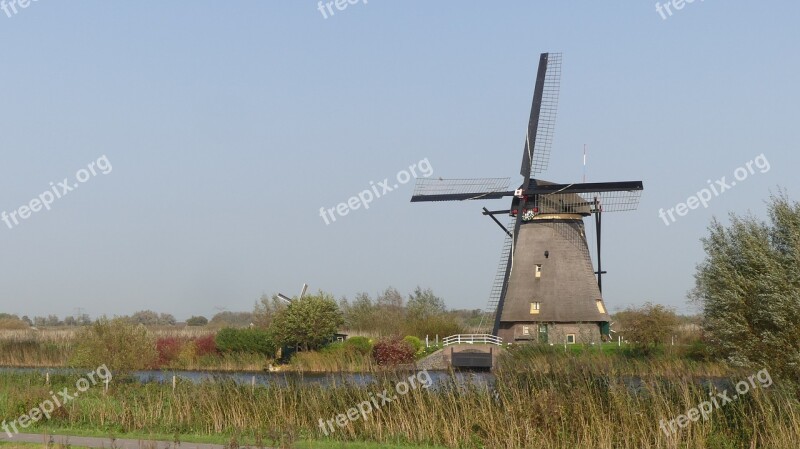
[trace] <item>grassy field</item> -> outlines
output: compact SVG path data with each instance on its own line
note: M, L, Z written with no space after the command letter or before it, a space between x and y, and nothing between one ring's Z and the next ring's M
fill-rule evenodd
M709 378L729 378L734 384L756 371L733 370L720 363L699 362L668 356L637 358L600 351L575 354L554 349L513 350L497 370L495 387L460 384L454 381L430 389L416 388L327 436L319 428L319 419L332 419L385 390L392 392L403 377L387 374L377 384L365 387L345 383L331 387L297 383L284 387L273 385L252 388L227 382L179 383L173 392L171 385L149 384L143 385L115 378L107 395L97 386L54 413L49 421L34 426L34 431L79 431L102 436L159 435L180 439L201 438L224 444L233 440L241 444L298 447L311 441L315 447L339 447L342 443L365 442L382 447L420 447L428 446L482 448L596 448L605 449L654 447L673 448L796 448L800 437L800 403L792 385L776 378L770 388L755 388L748 394L713 411L708 421L700 420L668 436L659 426L660 419L673 419L708 399L711 387L701 383ZM0 416L12 420L64 387L74 388L76 377L54 376L50 386L37 374L8 375L0 379Z

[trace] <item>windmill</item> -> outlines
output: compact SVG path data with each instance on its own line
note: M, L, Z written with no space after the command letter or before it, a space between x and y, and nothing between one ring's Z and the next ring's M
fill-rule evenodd
M289 297L281 293L277 293L277 297L285 302L290 304L292 302L292 298ZM304 283L299 296L298 298L301 299L304 297L308 289L308 284Z
M483 214L489 216L507 235L487 310L493 322L493 333L507 342L528 341L563 343L594 342L610 334L609 318L602 296L602 276L606 273L601 266L601 219L604 212L633 210L637 207L643 188L642 181L557 184L533 177L547 169L553 137L559 93L562 54L544 52L540 57L530 117L521 166L522 183L516 190L509 190L510 178L450 179L418 178L411 202L467 201L512 198L509 209L491 211L484 207ZM592 263L585 234L584 217L594 216L597 248L597 270ZM496 216L510 216L507 227Z

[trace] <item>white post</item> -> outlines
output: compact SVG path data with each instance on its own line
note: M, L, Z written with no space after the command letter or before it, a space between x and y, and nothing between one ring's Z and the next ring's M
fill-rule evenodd
M251 392L255 393L254 392L255 386L256 381L255 376L252 376L251 383Z
M110 380L110 376L106 376L104 384L105 382L104 393L106 393L107 394L109 386Z
M671 338L671 345L674 346L674 334Z
M621 336L618 336L618 347L621 347Z
M437 333L436 336L436 345L439 346L439 337Z
M50 383L50 381L49 370L46 374L46 385L49 385Z
M430 336L426 335L426 341L425 339L426 344L426 348L429 348L430 347L429 342L429 337Z
M175 391L176 387L176 377L177 376L173 375L172 380L172 388L173 392Z

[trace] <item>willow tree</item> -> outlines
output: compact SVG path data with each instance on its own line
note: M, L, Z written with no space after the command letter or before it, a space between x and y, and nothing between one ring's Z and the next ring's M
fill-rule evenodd
M775 374L797 379L800 374L800 204L790 201L784 192L771 197L768 203L768 221L761 221L750 215L744 216L730 215L730 224L726 226L714 219L709 228L709 236L702 240L706 254L705 260L697 267L695 288L689 296L702 305L704 317L703 327L710 344L717 354L737 366L768 367Z

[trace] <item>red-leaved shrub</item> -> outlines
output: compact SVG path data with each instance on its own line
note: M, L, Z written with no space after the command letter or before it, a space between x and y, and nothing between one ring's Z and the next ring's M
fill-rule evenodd
M373 348L373 357L379 365L393 365L409 363L413 363L415 350L410 344L395 336L394 338L384 339L377 342Z
M194 339L194 342L196 346L196 355L201 357L212 354L216 354L218 350L215 340L215 335L211 334Z
M158 354L158 367L162 367L168 365L173 361L176 360L183 346L186 342L186 340L175 337L162 337L157 339L156 343L156 347Z

